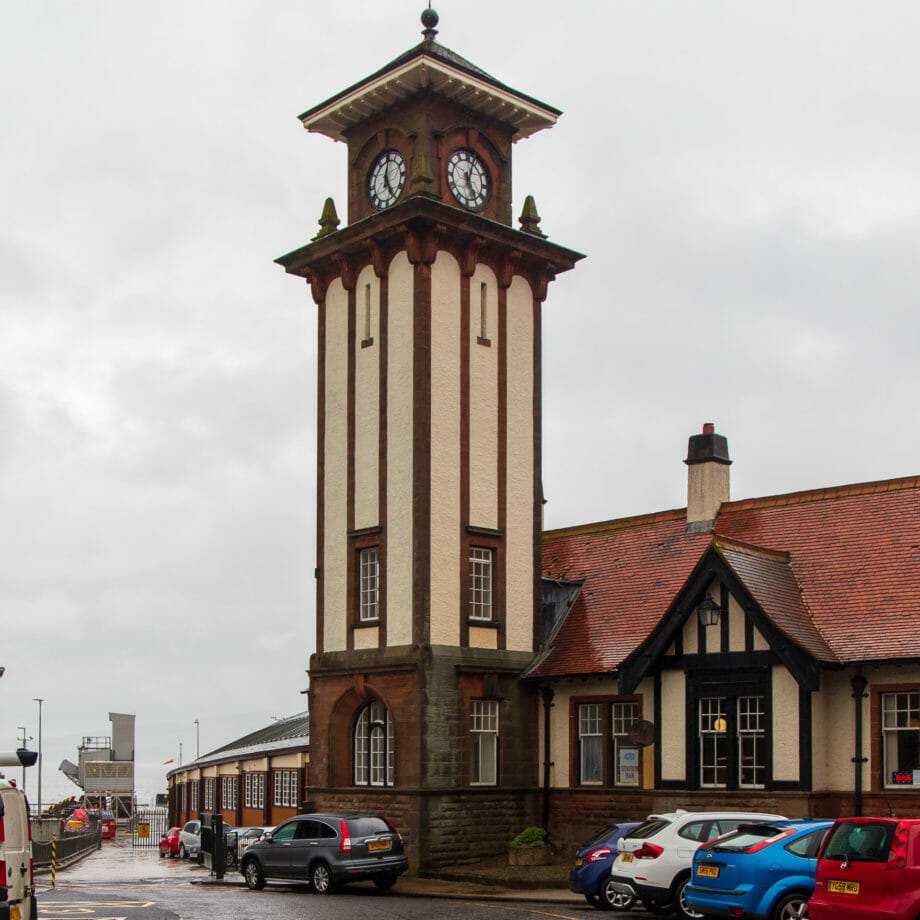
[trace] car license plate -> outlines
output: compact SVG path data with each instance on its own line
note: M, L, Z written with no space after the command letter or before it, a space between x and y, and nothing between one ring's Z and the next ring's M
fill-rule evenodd
M583 865L583 859L580 857L576 859L575 864L576 867L579 867Z
M633 861L633 855L630 853L622 853L622 861L626 863Z
M705 865L697 865L697 875L702 876L716 878L719 876L720 867Z
M828 891L835 893L848 894L855 895L859 893L860 882L856 881L834 880L828 880Z
M382 841L372 841L368 843L368 851L381 851L390 849L390 840L384 840Z
M11 905L9 915L11 920L21 920L21 916L20 907L17 905Z

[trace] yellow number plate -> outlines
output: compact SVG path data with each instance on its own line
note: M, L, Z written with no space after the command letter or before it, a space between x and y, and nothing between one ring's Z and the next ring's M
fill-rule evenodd
M21 920L21 916L20 907L17 905L10 905L10 920Z
M368 843L368 850L372 851L389 850L390 846L390 842L387 840L382 841L373 841Z
M575 866L578 867L582 866L584 860L580 857L576 859Z
M860 882L856 881L828 880L828 890L835 893L848 894L854 895L859 893Z
M702 865L703 864L697 866L697 875L700 876L718 878L720 869L716 866Z
M633 861L633 855L630 853L623 853L622 856L622 861L625 862L629 862Z

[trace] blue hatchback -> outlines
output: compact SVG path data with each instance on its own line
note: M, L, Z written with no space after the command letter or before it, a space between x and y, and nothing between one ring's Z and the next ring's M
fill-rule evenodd
M630 830L638 826L637 822L609 824L595 834L591 840L577 851L575 863L570 873L570 890L583 895L591 905L600 909L619 910L630 910L635 900L632 896L616 892L608 888L607 884L611 877L611 866L617 855L617 841Z
M691 884L685 889L688 907L706 916L778 920L806 920L808 901L814 891L817 854L833 822L829 820L794 820L742 825L734 831L702 845L694 854Z

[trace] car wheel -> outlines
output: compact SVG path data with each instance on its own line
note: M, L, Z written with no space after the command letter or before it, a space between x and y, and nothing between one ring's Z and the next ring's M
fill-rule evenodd
M161 846L159 853L160 858L164 858L166 856L166 852Z
M612 879L609 879L602 884L599 893L598 902L593 906L609 909L615 911L626 911L632 908L636 900L635 896L614 890L612 886L614 884Z
M255 859L251 859L245 862L243 869L243 874L248 888L252 890L260 890L264 888L266 881L259 865Z
M324 895L332 893L333 888L332 875L329 867L325 862L320 860L312 866L310 879L313 890L318 894Z
M790 893L781 898L777 903L772 914L772 920L807 920L808 916L808 907L809 895L801 893Z
M672 904L675 913L679 920L700 920L704 917L703 913L695 910L688 905L686 898L686 890L690 883L690 876L685 876L677 881L673 890Z
M392 873L380 876L374 878L374 884L379 891L385 891L390 889L395 883L397 879L397 875Z
M180 843L178 851L179 858L184 860L188 858L188 853L184 845Z

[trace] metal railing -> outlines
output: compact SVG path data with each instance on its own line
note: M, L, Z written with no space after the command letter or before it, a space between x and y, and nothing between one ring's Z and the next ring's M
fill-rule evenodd
M36 868L49 867L52 863L52 851L58 868L69 863L86 854L101 847L101 825L90 830L78 832L65 832L50 841L33 841L32 845L33 855L33 863Z

